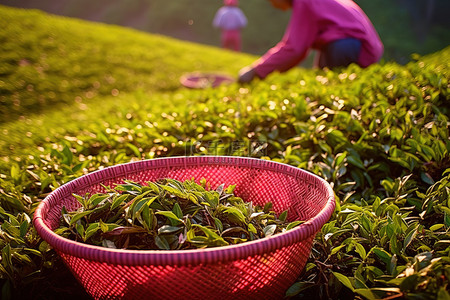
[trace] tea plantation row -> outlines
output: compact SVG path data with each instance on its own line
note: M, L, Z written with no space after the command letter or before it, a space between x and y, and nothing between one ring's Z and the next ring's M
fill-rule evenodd
M333 216L317 235L305 272L287 292L288 297L309 299L312 295L333 299L362 298L448 299L450 271L450 227L449 48L428 57L420 57L405 66L389 63L372 66L365 70L353 65L343 70L331 71L297 69L285 74L274 74L265 80L242 86L235 84L214 89L198 90L177 89L178 76L190 69L202 68L213 70L221 67L231 73L250 61L250 57L138 33L115 27L78 23L84 29L72 35L75 21L46 17L47 28L39 27L44 22L22 22L44 17L39 13L5 9L1 12L10 16L8 28L13 28L25 43L15 43L10 31L2 31L2 47L0 81L2 107L22 117L0 124L0 247L1 251L0 278L3 299L13 298L56 299L63 293L69 298L87 297L52 250L37 234L31 223L32 214L38 203L55 188L86 173L112 165L136 160L178 155L234 155L258 157L286 163L308 170L326 179L334 188L338 205ZM80 71L71 73L66 56L61 56L61 49L74 56L68 61ZM44 48L49 39L32 37L45 36L58 29L51 39L54 47ZM78 56L81 51L79 45L89 47L91 53ZM53 62L41 70L42 56ZM23 67L38 73L25 75ZM32 114L39 108L46 115ZM28 33L27 26L33 26L34 33ZM107 81L108 76L119 80Z

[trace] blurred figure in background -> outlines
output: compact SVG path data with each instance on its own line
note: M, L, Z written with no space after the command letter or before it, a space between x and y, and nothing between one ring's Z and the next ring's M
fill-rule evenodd
M224 5L217 12L214 18L213 22L213 26L221 29L222 33L221 38L222 47L228 49L236 51L241 51L241 29L247 25L247 19L243 12L238 6L239 5L238 0L224 0Z
M359 6L351 0L270 0L273 7L283 10L293 9L289 24L282 40L259 59L250 66L243 68L239 73L239 82L244 83L252 81L255 77L264 78L269 74L275 71L284 72L295 66L306 58L310 49L319 50L315 65L322 68L345 67L352 63L356 63L362 67L366 67L379 61L383 53L383 45L373 25Z

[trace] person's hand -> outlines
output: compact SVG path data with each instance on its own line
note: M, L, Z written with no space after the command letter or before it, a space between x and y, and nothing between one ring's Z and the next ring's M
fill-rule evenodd
M257 76L255 71L252 67L248 66L243 68L239 71L239 75L238 82L241 83L248 83L250 82Z

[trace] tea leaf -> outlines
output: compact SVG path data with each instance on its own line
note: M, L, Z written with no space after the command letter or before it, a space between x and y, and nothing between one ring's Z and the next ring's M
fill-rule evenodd
M153 210L148 207L150 206L145 205L143 208L141 216L142 216L142 222L144 226L147 230L152 230L154 227L154 214Z
M88 203L90 209L95 208L101 202L110 197L110 195L106 194L94 194L89 198Z
M214 220L215 225L217 229L220 232L218 233L222 233L223 229L223 224L221 220L217 218L213 218Z
M417 234L417 230L419 227L419 225L417 225L411 230L409 230L409 232L406 236L403 245L403 251L407 250L406 249L411 243L414 239Z
M162 215L166 217L171 221L172 225L175 225L183 221L177 217L172 211L159 211L154 214L161 215Z
M159 235L155 236L155 243L158 247L159 249L164 250L170 250L170 246L167 241L163 236L157 236Z
M24 220L21 224L19 229L20 233L20 237L23 238L24 238L27 233L30 226L30 223L26 220Z
M83 208L87 208L87 202L84 197L74 194L72 194L81 205Z
M107 240L108 239L103 239L102 242L102 246L106 248L114 249L118 249L117 248L113 241Z
M185 192L180 190L175 187L166 185L160 185L160 187L164 190L168 192L168 193L183 199L187 199L188 197L188 196Z
M355 289L354 292L360 295L365 297L366 299L371 300L380 299L374 295L370 289L366 288L361 288L363 289Z
M385 264L390 264L391 259L391 255L389 253L382 249L378 248L373 248L372 252L373 251Z
M354 288L349 278L346 276L340 273L336 272L332 272L332 273L341 283L352 291L354 291Z
M257 232L257 231L253 224L249 223L248 226L248 231L253 233L256 234Z
M83 241L85 241L85 228L83 227L84 226L78 223L77 225L76 223L76 229L79 236L82 237Z
M446 225L442 224L436 224L434 225L429 228L431 232L432 231L436 231L444 227Z
M162 225L158 230L158 234L172 234L177 232L181 230L183 228L174 226L166 225Z
M237 224L245 224L246 220L244 215L242 212L242 211L235 207L229 207L224 210L224 213L226 213L230 221Z
M92 237L95 233L97 233L100 228L101 228L102 231L105 232L109 229L108 228L106 225L106 229L100 226L99 223L91 223L87 228L85 234L85 240L87 240Z
M173 212L177 217L177 218L181 219L183 217L183 213L179 204L177 203L175 203L173 207L172 213Z
M269 212L272 208L273 206L271 202L269 202L265 204L263 210L265 213L269 213Z
M125 194L121 195L116 195L113 199L110 209L112 211L119 207L125 201L126 201L129 196L128 194Z
M277 226L272 224L273 225L267 225L263 230L264 234L266 237L270 236L274 234L277 228Z
M364 247L360 244L359 243L355 243L355 250L360 256L364 261L366 258L366 251Z
M88 215L92 213L92 211L82 211L84 212L76 213L75 216L74 214L70 220L69 225L73 225L74 224L79 220Z
M6 269L12 268L13 265L12 260L11 252L11 248L10 244L6 244L2 249L2 260L3 264Z
M296 220L298 221L294 221L288 224L286 228L286 230L289 230L294 228L299 225L304 223L306 221L300 221Z

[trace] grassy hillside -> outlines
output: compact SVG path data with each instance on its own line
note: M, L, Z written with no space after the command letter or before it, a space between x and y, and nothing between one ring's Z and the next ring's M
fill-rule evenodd
M30 221L35 208L46 195L61 185L84 174L115 164L164 156L214 154L258 157L291 164L324 177L333 187L337 200L336 212L316 237L307 268L286 295L294 298L373 299L388 297L402 299L447 299L450 274L450 170L449 107L450 47L427 57L418 57L406 66L390 63L374 65L364 70L354 65L340 71L296 69L284 74L273 74L266 79L242 86L235 84L214 89L194 90L179 88L178 79L183 72L194 70L218 70L233 74L242 66L252 61L252 57L115 27L50 16L36 11L26 11L0 7L0 22L5 30L0 31L0 97L2 117L0 124L0 281L2 299L58 299L62 293L68 298L84 299L88 298L48 245L39 238Z
M134 30L117 27L113 30L108 26L72 19L50 16L46 13L1 7L0 14L0 24L2 31L0 46L0 120L7 120L10 115L15 116L19 113L40 111L45 107L76 102L96 101L100 96L115 95L125 92L140 90L145 93L159 91L171 91L179 88L179 77L184 73L198 70L205 71L218 71L235 75L240 68L251 61L248 56L236 56L213 48L176 40L161 36L145 34Z

